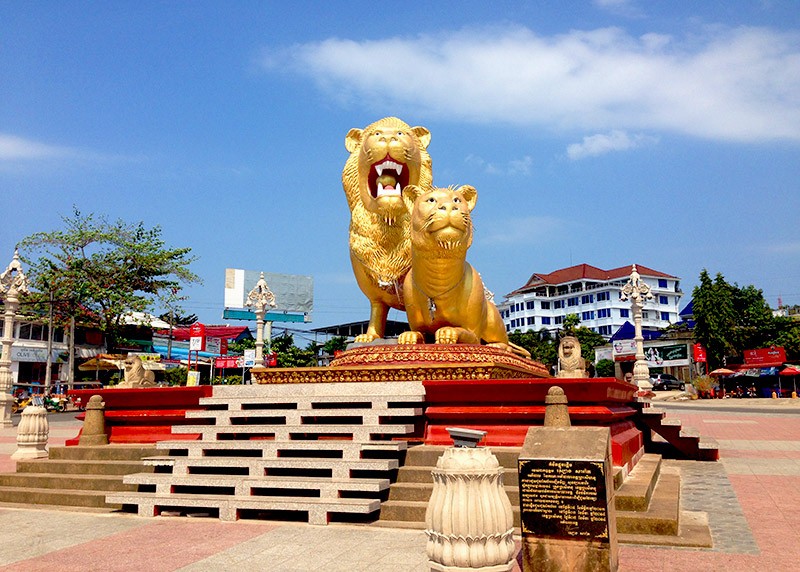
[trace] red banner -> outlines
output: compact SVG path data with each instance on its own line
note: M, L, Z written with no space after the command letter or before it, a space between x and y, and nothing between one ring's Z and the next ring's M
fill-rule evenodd
M693 347L693 358L696 363L703 363L707 362L706 350L702 344L696 343Z
M786 360L785 349L782 347L773 346L769 348L752 349L744 351L744 358L745 364L757 367L774 367L783 364Z
M221 357L215 358L214 364L216 368L220 369L235 368L242 368L243 364L243 358L240 356L231 356L229 357Z

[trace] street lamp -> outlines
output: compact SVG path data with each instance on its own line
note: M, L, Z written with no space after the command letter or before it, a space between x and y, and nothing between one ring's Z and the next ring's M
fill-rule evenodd
M263 333L264 319L267 309L276 306L275 297L268 287L263 272L261 272L260 277L255 287L248 293L246 305L253 308L256 315L257 329L255 349L256 348L255 365L263 367L264 363L263 355L264 337Z
M635 383L638 387L640 392L644 392L653 388L649 380L649 370L643 348L642 318L644 301L654 298L650 286L642 281L635 264L633 264L629 281L621 288L621 301L630 300L634 319L635 335L634 339L636 346L635 361L633 373Z
M0 276L0 297L4 298L5 305L2 344L2 351L0 355L0 408L2 408L2 427L12 427L12 408L13 398L11 394L13 383L13 376L11 370L11 347L13 343L13 330L15 314L19 306L19 295L28 293L28 280L21 268L18 251L16 248L12 261Z

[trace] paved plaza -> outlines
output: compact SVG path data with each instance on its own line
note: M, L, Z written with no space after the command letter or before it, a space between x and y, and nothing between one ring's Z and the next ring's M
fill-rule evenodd
M127 514L65 510L33 510L27 507L0 505L0 530L4 531L0 552L0 571L82 571L88 570L153 572L217 570L299 572L322 570L329 572L407 572L427 570L423 532L348 525L312 526L306 524L247 521L228 523L206 518L157 517L149 519ZM682 504L684 509L707 512L714 543L713 549L682 549L621 545L620 550L620 571L786 571L800 569L800 420L800 400L730 399L664 403L668 413L720 442L720 463L665 462L680 469L683 476ZM59 445L76 434L79 423L69 415L52 416L50 444ZM9 457L15 449L16 429L1 429L0 434L0 471L12 471L15 464Z

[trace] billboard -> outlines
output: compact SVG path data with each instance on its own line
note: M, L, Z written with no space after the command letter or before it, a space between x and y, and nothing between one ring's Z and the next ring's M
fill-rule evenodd
M272 312L286 312L310 315L313 309L313 280L311 276L270 273L264 272L264 277L270 291L274 294L276 306L268 311ZM224 305L226 309L249 309L246 305L248 293L255 287L262 272L227 268L225 274Z

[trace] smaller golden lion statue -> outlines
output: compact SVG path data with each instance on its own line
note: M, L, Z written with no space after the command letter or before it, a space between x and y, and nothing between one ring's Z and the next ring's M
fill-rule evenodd
M131 388L152 387L156 385L153 372L144 368L141 358L135 355L129 355L124 362L124 381L117 385L118 388Z
M581 346L579 340L573 336L565 336L561 338L558 349L559 365L559 371L556 377L563 378L587 378L585 359L581 356Z
M384 336L389 307L403 310L402 283L410 265L409 214L401 195L402 188L409 184L419 185L426 188L432 185L431 159L427 151L431 133L424 127L412 127L396 117L386 117L362 129L351 129L345 139L345 147L350 153L342 174L342 183L351 213L349 240L352 267L359 287L370 301L370 318L367 332L354 338L356 342L370 342Z
M487 297L480 274L466 261L466 253L473 240L471 213L477 201L477 191L471 186L426 189L410 184L402 192L411 216L411 268L405 278L403 292L410 331L402 333L398 339L398 344L417 344L432 336L436 344L483 343L529 357L529 352L510 343L498 309Z

